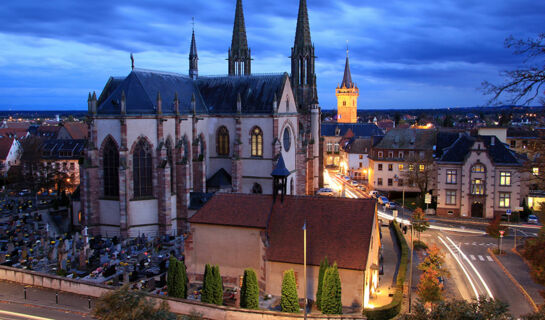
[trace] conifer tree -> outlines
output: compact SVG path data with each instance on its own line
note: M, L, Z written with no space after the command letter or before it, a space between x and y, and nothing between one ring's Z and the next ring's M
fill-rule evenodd
M244 271L243 281L241 289L241 298L240 305L242 308L253 309L259 309L259 290L256 273L253 269L249 268Z
M281 306L282 312L299 312L299 306L297 292L295 277L293 269L291 269L284 272L281 293L281 300L280 304Z
M322 294L321 301L321 309L324 314L342 314L341 286L337 265L335 262L333 266L328 268L325 274L323 282Z
M176 278L176 273L177 263L176 265L177 260L175 257L171 256L169 260L169 266L167 274L167 292L169 296L174 296L176 281L175 276Z
M188 289L188 280L186 267L184 261L178 261L178 266L180 281L179 279L179 284L181 288L181 294L180 298L187 299Z
M323 282L324 276L326 271L329 266L329 263L327 257L326 257L321 261L320 266L318 278L318 283L316 295L316 304L319 310L321 310L321 299Z
M216 265L212 267L213 281L213 303L218 305L222 305L223 303L223 285L221 276L219 268L220 267Z
M212 269L210 265L206 263L203 278L203 286L201 294L201 302L208 303L213 303L213 280Z

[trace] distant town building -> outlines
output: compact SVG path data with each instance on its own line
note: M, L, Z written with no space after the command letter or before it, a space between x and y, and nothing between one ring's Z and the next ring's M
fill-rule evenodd
M0 174L5 175L9 170L13 166L18 165L21 154L20 144L16 138L10 137L0 137Z

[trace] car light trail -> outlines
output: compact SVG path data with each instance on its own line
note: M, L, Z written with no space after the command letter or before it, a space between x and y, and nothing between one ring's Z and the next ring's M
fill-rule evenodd
M472 269L479 279L487 292L487 293L491 299L495 299L494 298L489 288L484 280L473 264L468 258L454 242L448 236L444 236L460 253Z
M439 236L438 237L438 238L450 252L455 259L465 275L472 288L476 298L480 297L475 286L469 274L458 257L458 256L443 239Z

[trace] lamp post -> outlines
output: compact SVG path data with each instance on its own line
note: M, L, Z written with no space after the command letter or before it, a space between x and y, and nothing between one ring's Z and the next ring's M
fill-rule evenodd
M404 218L404 210L405 192L405 184L403 184L402 193L402 201L401 214L403 220ZM394 175L394 180L397 184L399 182L399 178L396 173L396 175Z

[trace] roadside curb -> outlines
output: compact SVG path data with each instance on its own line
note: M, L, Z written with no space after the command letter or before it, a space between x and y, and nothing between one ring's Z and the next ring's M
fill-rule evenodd
M43 309L54 311L62 312L66 313L75 314L86 317L91 315L91 313L87 313L83 312L60 307L55 307L38 304L32 304L28 303L9 300L0 299L0 304L15 304L20 305L26 307L38 308Z
M532 307L536 313L539 309L535 302L528 293L512 275L505 267L492 251L491 248L487 248L487 251L502 270L508 277L519 290Z

